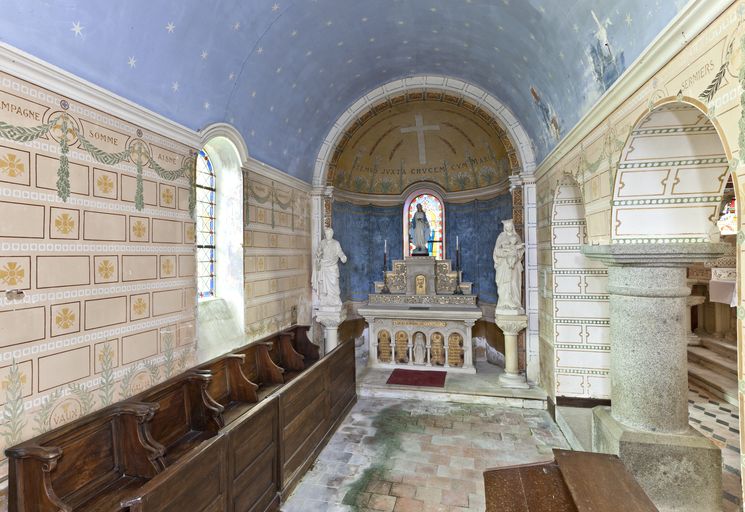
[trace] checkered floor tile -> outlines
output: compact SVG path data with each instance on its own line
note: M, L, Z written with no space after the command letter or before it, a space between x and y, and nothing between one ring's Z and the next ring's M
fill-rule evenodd
M740 462L739 434L739 408L712 396L704 390L689 383L689 421L691 426L713 441L722 450L723 476L723 502L725 511L742 511L742 496Z

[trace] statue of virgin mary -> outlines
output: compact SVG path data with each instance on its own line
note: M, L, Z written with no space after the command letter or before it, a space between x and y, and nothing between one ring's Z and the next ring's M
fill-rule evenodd
M417 205L417 209L411 221L410 238L415 247L411 254L414 256L429 256L428 243L430 236L430 225L421 203Z

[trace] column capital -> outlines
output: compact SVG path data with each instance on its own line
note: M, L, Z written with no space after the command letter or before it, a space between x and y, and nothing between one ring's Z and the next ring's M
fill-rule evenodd
M582 252L586 257L600 261L610 267L628 266L635 267L686 267L694 263L704 262L719 258L728 248L728 244L719 242L713 243L671 243L588 245L582 245Z
M517 188L521 187L523 184L523 177L519 174L513 174L509 176L510 187L510 191L512 191Z

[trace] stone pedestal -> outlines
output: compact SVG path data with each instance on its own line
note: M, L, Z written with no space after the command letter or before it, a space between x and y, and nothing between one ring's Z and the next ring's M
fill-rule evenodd
M341 306L331 307L333 306L321 306L316 309L316 319L324 328L324 354L328 354L332 350L338 345L338 326L347 318L346 310Z
M495 322L502 331L504 335L505 343L505 373L500 376L499 381L502 386L510 388L529 388L525 376L520 375L518 367L518 334L527 327L527 316L523 314L502 314L498 312L495 315Z
M687 312L685 323L688 331L687 338L687 344L692 346L701 345L700 337L691 330L692 318L692 308L695 306L700 306L705 302L706 298L700 295L689 295L686 300Z
M714 444L691 429L688 424L687 389L687 335L690 328L685 323L689 288L686 283L686 265L718 257L724 252L725 244L685 243L679 244L639 244L600 246L584 246L583 251L587 257L601 260L609 266L611 390L612 409L595 408L593 420L593 450L618 454L660 510L693 511L721 510L721 452Z

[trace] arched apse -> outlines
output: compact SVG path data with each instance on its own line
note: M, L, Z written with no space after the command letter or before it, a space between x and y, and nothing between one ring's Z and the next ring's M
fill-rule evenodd
M622 151L614 184L611 220L611 239L613 243L705 242L717 238L718 232L716 225L723 193L729 174L730 156L728 147L697 100L666 99L636 122Z
M483 118L493 119L505 135L502 139L512 164L509 181L512 186L522 187L524 222L524 239L526 243L524 286L526 293L526 309L529 319L526 340L526 371L528 380L534 382L538 380L539 363L538 344L538 289L537 237L535 181L533 176L536 166L533 144L526 131L516 117L501 101L479 87L455 78L442 76L420 75L393 81L366 93L356 101L336 120L324 139L316 158L312 183L314 187L311 227L312 251L316 250L317 245L321 238L321 227L331 220L333 188L329 182L330 169L352 127L363 123L376 113L377 109L387 107L391 101L404 95L415 95L424 100L430 99L461 104Z
M585 257L581 251L582 245L587 243L587 233L584 204L580 186L572 176L567 174L560 179L555 192L551 220L551 246L552 262L550 274L545 277L544 290L544 307L540 318L548 329L542 329L541 364L542 383L551 396L578 397L604 399L610 398L610 376L609 299L607 289L607 269L602 263Z
M243 253L243 187L242 164L248 157L247 148L239 132L229 125L222 123L205 128L202 133L203 150L209 155L215 170L216 190L215 236L216 256L216 298L225 300L237 325L243 328L245 311ZM199 336L205 340L210 336Z

